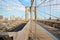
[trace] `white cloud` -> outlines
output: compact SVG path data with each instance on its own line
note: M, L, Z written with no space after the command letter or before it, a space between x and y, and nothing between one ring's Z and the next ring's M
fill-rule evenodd
M15 8L16 10L25 11L25 7L20 7L22 8Z
M6 7L5 9L8 11L15 11L13 10L25 11L25 7Z
M2 2L4 1L0 0L3 4L2 5L3 5L5 10L8 11L13 11L17 10L21 11L25 11L25 8L20 2L16 1L16 2L11 0L9 1L7 0L7 2ZM0 4L1 5L1 2Z

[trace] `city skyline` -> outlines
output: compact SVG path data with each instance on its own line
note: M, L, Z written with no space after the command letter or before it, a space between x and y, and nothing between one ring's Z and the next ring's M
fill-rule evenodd
M22 17L22 15L24 19L25 17L25 7L26 6L22 5L22 3L17 0L8 0L10 1L6 0L0 0L0 14L6 17L13 16L11 15L18 16ZM38 12L38 17L45 18L49 18L51 16L44 13L46 13L50 14L50 6L45 6L43 5L47 5L51 3L52 4L56 4L56 0L55 1L53 0L52 2L46 3L38 7L37 10L41 10L39 11ZM59 18L60 18L60 7L59 9L60 5L55 6L57 5L53 6L51 6L51 15L53 15ZM59 4L60 3L59 0L57 0L57 4ZM54 18L56 17L51 17ZM28 1L29 0L27 0L27 1ZM23 2L24 2L24 1L23 0ZM30 14L29 15L30 17Z

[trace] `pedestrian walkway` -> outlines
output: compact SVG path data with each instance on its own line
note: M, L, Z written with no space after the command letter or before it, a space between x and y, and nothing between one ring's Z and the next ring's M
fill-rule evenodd
M32 21L31 21L28 23L27 24L23 30L17 33L16 32L15 39L16 40L36 40L34 39L39 40L54 40L49 34L39 27L39 25ZM36 26L36 31L35 29ZM35 36L36 36L36 37L35 38Z
M13 37L13 40L36 40L34 39L39 40L54 40L46 31L41 28L40 27L38 24L33 21L29 21L22 30L14 33L5 33L5 35L9 35L9 36ZM3 35L1 32L0 36L2 34L3 36L4 32ZM12 36L12 34L13 34L13 35Z

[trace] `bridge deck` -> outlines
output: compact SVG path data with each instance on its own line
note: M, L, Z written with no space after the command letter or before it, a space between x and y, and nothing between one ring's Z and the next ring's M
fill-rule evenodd
M29 39L34 40L36 40L34 39L39 40L54 40L51 36L42 29L41 29L39 25L32 21L31 20L25 27L23 30L17 33L16 32L15 39L16 40L31 40ZM35 32L36 32L36 39L35 37ZM36 31L35 30L35 26L36 26ZM31 22L31 24L29 23ZM36 25L35 25L35 24L36 24Z
M48 33L41 28L39 27L41 26L36 23L32 21L31 24L32 29L29 29L32 31L31 35L32 33L32 38L35 39L34 36L34 34L36 34L36 40L54 40ZM35 27L36 25L36 29L35 31ZM35 32L36 32L37 33L35 33Z
M36 39L36 40L55 40L48 33L41 28L40 28L40 26L36 23L34 21L30 21L26 24L26 26L23 28L23 30L14 33L11 33L11 34L9 33L8 34L5 33L5 35L13 36L13 40L35 40ZM36 30L35 30L35 27L36 27ZM36 35L36 38L35 38ZM4 33L2 35L3 35ZM1 35L1 34L0 34ZM10 35L9 34L10 34Z
M50 33L57 38L54 38L59 40L60 38L60 29L53 27L46 25L42 23L37 22L39 23L38 24L42 26L45 30L49 31L49 33Z

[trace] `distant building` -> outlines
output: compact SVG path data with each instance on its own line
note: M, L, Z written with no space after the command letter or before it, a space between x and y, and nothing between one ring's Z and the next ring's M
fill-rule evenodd
M4 17L1 15L0 16L0 20L3 20Z
M8 20L8 18L3 19L6 20Z
M10 16L10 20L15 20L15 16Z
M21 19L22 21L22 18L18 17L15 17L15 20L20 20Z

